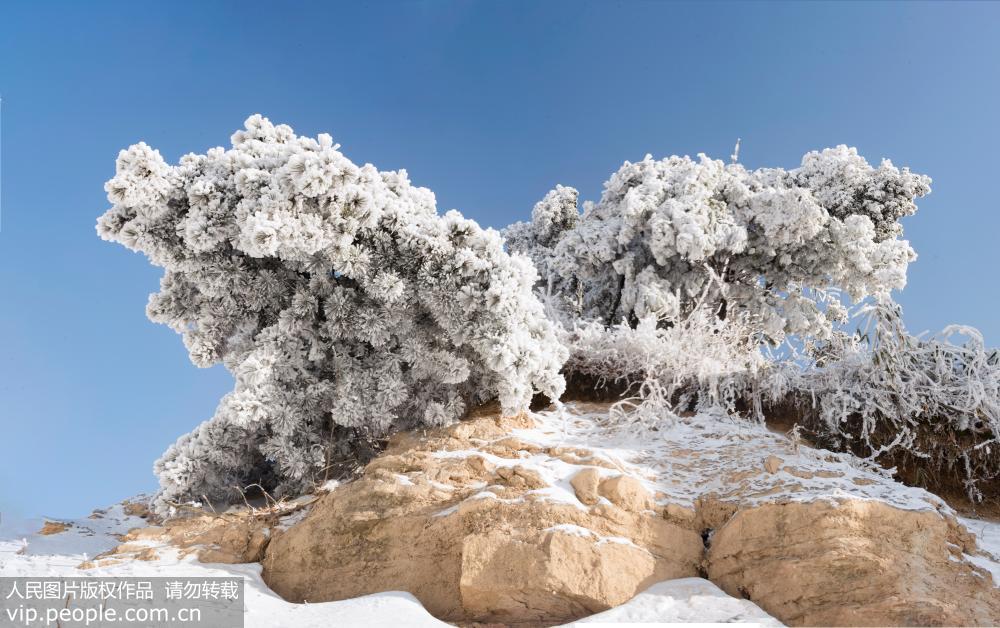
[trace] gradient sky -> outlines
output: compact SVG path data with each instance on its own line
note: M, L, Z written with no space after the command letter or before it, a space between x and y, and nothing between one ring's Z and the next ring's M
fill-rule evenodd
M796 166L805 151L843 143L856 146L872 162L885 157L934 178L934 190L904 227L919 256L901 299L911 331L936 330L953 321L979 326L990 344L1000 344L996 272L1000 148L1000 4L639 3L621 2L248 3L200 2L6 2L0 7L0 93L2 97L2 229L0 233L0 512L16 515L77 516L156 485L150 465L174 439L210 416L232 380L221 367L200 371L189 362L178 335L145 319L146 296L157 289L160 272L139 255L96 238L94 220L108 207L102 185L113 173L117 150L143 139L169 159L222 144L255 111L309 135L328 131L353 161L409 171L413 182L434 189L441 211L454 208L486 225L500 227L529 215L532 204L557 183L576 186L586 198L597 199L603 182L625 159L704 152L725 159L742 137L741 160L748 166Z

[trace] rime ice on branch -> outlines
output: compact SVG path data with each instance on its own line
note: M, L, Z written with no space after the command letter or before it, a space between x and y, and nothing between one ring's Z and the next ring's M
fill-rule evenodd
M256 114L232 138L232 148L186 155L173 167L143 142L119 153L116 176L105 185L112 207L98 221L99 236L143 253L165 270L159 293L151 295L146 314L181 334L193 362L202 367L222 362L236 378L235 388L220 403L215 416L172 446L155 465L161 483L160 504L204 495L213 498L231 495L232 487L257 481L282 491L306 488L353 440L380 435L390 428L448 423L460 416L467 405L497 397L508 414L526 409L535 391L557 398L565 386L559 371L566 354L531 290L537 276L528 258L505 253L500 235L453 212L438 216L432 191L411 185L405 171L381 172L369 164L358 166L341 154L329 135L305 138Z
M678 320L700 304L711 306L723 317L739 312L753 319L767 338L778 343L788 334L825 339L846 313L840 302L841 291L856 302L868 296L885 296L905 285L907 264L916 257L908 242L901 239L900 218L915 212L914 199L930 192L930 178L894 167L887 159L874 169L853 148L841 147L805 154L798 169L747 169L700 156L698 160L675 156L657 161L648 156L638 163L626 163L608 180L599 203L585 203L582 215L578 214L576 189L559 186L534 207L531 223L518 223L505 230L512 250L530 255L541 274L540 290L564 321L599 320L610 326L626 319L634 328L639 319L652 315L662 320Z

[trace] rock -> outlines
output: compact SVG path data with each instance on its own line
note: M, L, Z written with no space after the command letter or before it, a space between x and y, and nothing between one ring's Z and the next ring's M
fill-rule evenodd
M158 546L168 546L180 549L181 556L194 553L201 562L230 564L258 562L263 559L266 546L270 539L271 528L277 521L277 517L259 517L247 511L237 513L211 514L196 515L169 520L161 526L150 526L133 529L121 537L122 543L111 550L95 557L94 561L85 564L86 568L103 564L100 559L118 559L151 560L157 557L154 548Z
M691 524L695 522L697 515L696 511L694 509L671 503L666 506L664 513L665 518L686 524Z
M131 501L127 500L123 502L122 501L123 511L126 515L139 517L145 519L154 519L156 518L151 511L147 502L143 501Z
M764 467L767 472L772 474L776 473L780 470L782 465L784 461L780 458L776 456L770 455L765 459L764 463Z
M633 477L625 475L620 475L602 481L599 486L599 493L617 506L631 512L642 512L652 507L652 497L639 480Z
M93 559L85 561L77 565L78 569L86 570L118 564L130 560L154 560L159 556L154 548L145 543L151 535L146 536L140 540L134 536L124 535L128 540L105 552L96 555Z
M571 480L571 484L579 501L586 505L593 505L598 503L600 496L598 492L598 486L600 482L600 472L597 468L588 467L578 472Z
M838 456L793 443L754 424L734 426L710 417L685 417L656 432L656 439L632 438L587 413L607 412L607 405L590 404L579 414L545 423L545 416L504 418L487 411L451 427L396 434L385 452L368 464L360 478L329 488L293 521L243 512L193 516L130 532L118 550L96 558L93 565L154 557L157 543L179 547L207 562L263 561L263 579L287 601L324 602L395 590L413 593L435 617L458 624L547 625L567 622L620 605L658 581L704 575L731 595L750 600L788 625L1000 625L1000 597L990 574L975 565L990 563L941 499L918 489L907 488Z
M954 519L932 510L903 510L875 501L848 500L836 505L826 502L768 504L739 511L713 535L706 562L708 578L732 595L745 597L789 625L996 625L1000 615L1000 595L989 574L962 559L962 552L974 551L974 540Z
M659 580L697 575L704 548L699 532L666 519L652 508L651 496L636 478L621 476L601 482L598 469L584 466L569 482L580 500L569 503L547 497L553 489L535 469L519 462L527 457L544 455L538 447L506 437L511 427L524 425L523 417L506 424L494 416L477 418L415 438L397 438L386 453L369 465L362 477L323 496L304 520L283 533L276 533L265 551L263 578L280 595L288 600L318 602L350 598L379 591L404 590L414 594L433 615L451 622L554 623L569 621L622 603ZM590 458L591 452L560 449L543 453L557 464ZM487 458L486 449L505 453L501 458ZM394 477L405 470L407 482L400 484ZM598 500L601 493L618 506Z
M205 546L198 550L198 559L203 562L212 563L241 563L258 562L263 559L265 548L269 540L269 534L265 526L248 522L242 525L217 526L206 531L191 539L191 543Z
M64 532L71 526L65 522L45 520L43 526L38 532L39 535L51 535Z
M700 496L695 503L696 520L695 524L697 528L707 533L711 532L725 524L739 510L739 503L732 501L720 499L714 494Z
M526 622L547 622L585 616L624 603L652 583L678 576L648 551L630 543L601 541L593 535L555 529L536 537L516 538L502 532L467 536L463 542L460 587L462 603L466 613L477 621Z
M546 487L547 485L538 474L538 472L518 465L513 467L501 467L496 470L497 476L504 481L506 485L512 488L533 490Z

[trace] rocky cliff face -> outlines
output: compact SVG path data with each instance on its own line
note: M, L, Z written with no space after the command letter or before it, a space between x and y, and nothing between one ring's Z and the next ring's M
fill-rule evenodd
M658 581L702 574L735 596L748 598L782 621L797 625L997 624L1000 620L1000 596L989 572L975 565L976 542L941 501L928 493L892 482L847 456L811 449L760 427L704 415L679 419L655 432L633 433L626 427L608 425L606 406L579 404L567 410L510 418L487 413L442 430L403 434L355 480L324 495L299 524L273 534L263 558L265 581L286 600L320 602L391 590L411 591L435 616L449 621L552 625L620 605Z

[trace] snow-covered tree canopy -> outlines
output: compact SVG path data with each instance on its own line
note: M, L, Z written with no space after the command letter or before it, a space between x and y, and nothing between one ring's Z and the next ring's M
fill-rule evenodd
M776 343L789 334L827 339L835 322L846 318L841 293L856 302L870 296L884 296L905 285L907 266L916 256L902 234L899 218L915 213L914 199L929 193L929 178L896 167L886 160L874 169L852 148L843 146L805 155L799 168L748 170L738 163L727 164L701 155L698 160L675 156L657 161L648 156L638 163L626 163L606 183L601 200L578 213L576 189L559 186L534 207L531 223L517 223L505 230L510 249L530 255L541 274L540 289L566 324L581 319L604 321L607 325L654 316L664 321L677 320L699 305L711 306L723 317L737 313L754 318L766 338Z
M119 153L116 175L105 185L112 207L98 221L99 236L145 254L165 270L159 293L151 295L146 314L181 334L193 362L202 367L222 362L235 376L236 388L222 400L214 417L177 442L155 466L162 484L161 503L185 497L221 496L235 485L267 480L271 488L301 489L322 473L343 434L380 434L393 427L442 424L460 417L466 405L497 397L508 414L526 409L534 391L557 399L565 386L559 371L566 355L532 290L537 276L528 258L505 253L500 235L453 212L438 216L432 191L411 185L405 171L381 172L371 165L358 166L341 154L329 135L297 137L290 128L255 115L232 138L232 148L186 155L173 167L143 142Z
M654 426L677 410L712 408L760 421L777 412L831 448L847 450L908 473L911 480L964 488L970 500L979 501L1000 476L1000 351L988 350L976 329L952 326L936 338L913 337L906 331L891 292L905 287L908 265L916 256L902 234L900 219L916 211L915 200L930 192L930 179L884 162L873 168L853 148L841 147L805 154L799 168L748 170L738 163L682 157L627 163L606 182L601 200L578 211L578 191L559 185L534 207L531 222L511 225L505 232L510 249L529 255L542 276L536 288L570 353L564 370L598 386L610 381L628 392L615 406L621 424ZM846 324L850 306L868 322L854 331ZM797 339L775 354L765 347L790 336ZM966 343L953 343L952 336L967 336Z
M192 360L201 367L223 363L237 381L212 418L173 445L157 463L160 510L179 500L231 497L234 487L257 483L268 490L301 491L393 429L451 422L470 405L497 398L507 413L525 410L536 391L557 400L565 389L561 368L589 386L612 381L633 395L615 405L621 423L654 424L677 410L708 406L759 420L775 408L797 413L799 424L842 448L893 464L915 460L958 477L972 499L982 498L981 483L1000 477L1000 403L1000 359L973 330L963 328L968 344L908 335L890 293L903 287L914 252L902 235L901 218L916 212L915 199L930 192L930 180L884 161L875 168L845 146L806 154L798 168L749 170L737 163L679 157L627 163L606 182L601 201L579 207L577 190L559 185L535 205L530 222L511 225L502 236L452 212L438 216L431 191L410 185L405 171L385 172L349 161L327 135L307 139L255 115L232 138L232 148L185 156L174 167L141 142L119 154L116 176L105 185L113 207L97 222L99 235L140 252L165 269L160 292L152 295L146 313L182 334ZM864 336L843 326L852 303L874 314ZM784 359L764 348L795 335Z

